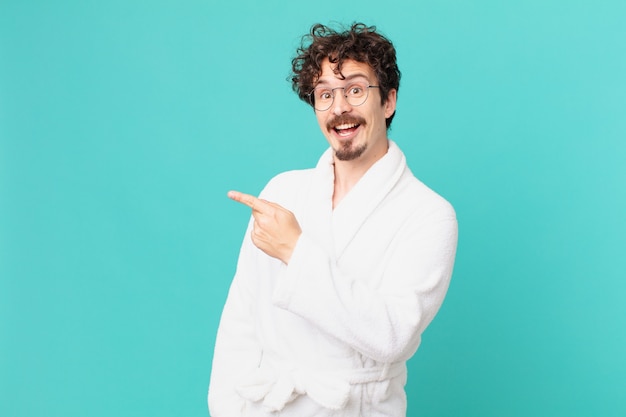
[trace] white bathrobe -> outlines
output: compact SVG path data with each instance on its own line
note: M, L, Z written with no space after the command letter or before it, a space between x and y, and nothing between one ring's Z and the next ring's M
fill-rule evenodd
M334 175L332 150L325 152L315 169L286 172L272 179L261 194L261 198L277 203L294 213L302 231L288 266L257 249L251 241L249 227L242 246L236 272L222 316L216 342L208 400L211 417L263 416L304 417L346 416L351 417L406 416L406 362L417 350L424 330L439 309L447 290L452 272L457 240L457 221L451 205L415 178L406 165L404 154L391 140L388 153L374 164L336 207L332 208Z

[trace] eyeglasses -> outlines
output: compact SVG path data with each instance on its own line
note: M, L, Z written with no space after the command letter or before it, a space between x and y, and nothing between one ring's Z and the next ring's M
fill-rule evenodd
M317 111L326 111L332 106L335 96L335 90L343 90L343 94L347 102L352 106L360 106L367 100L370 88L380 88L380 86L370 85L362 83L353 83L343 87L332 88L326 87L317 87L307 94L310 103Z

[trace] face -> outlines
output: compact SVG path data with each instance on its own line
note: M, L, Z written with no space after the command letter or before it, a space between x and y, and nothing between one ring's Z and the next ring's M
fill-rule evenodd
M396 105L396 90L392 89L389 93L385 104L381 104L380 89L370 87L367 99L364 103L358 106L352 106L346 99L341 90L334 90L334 100L332 105L328 110L322 111L315 110L319 126L335 153L336 160L345 161L360 161L373 163L387 152L388 143L385 120L394 113ZM354 82L362 82L366 85L378 85L378 81L373 69L367 64L347 59L342 65L341 74L337 74L332 70L336 67L326 59L322 65L322 71L315 87L326 87L331 88L344 87Z

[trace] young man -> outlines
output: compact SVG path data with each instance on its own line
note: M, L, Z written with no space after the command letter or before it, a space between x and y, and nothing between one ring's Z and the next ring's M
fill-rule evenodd
M457 223L453 207L414 177L397 145L386 136L395 111L400 76L393 45L371 27L355 23L350 29L340 33L319 24L312 27L293 61L293 87L300 97L312 105L320 127L330 146L314 169L286 172L272 179L259 198L231 190L229 197L252 208L252 216L218 330L208 400L212 417L257 416L305 417L342 416L406 416L406 361L417 351L422 333L441 306L452 272L457 240Z

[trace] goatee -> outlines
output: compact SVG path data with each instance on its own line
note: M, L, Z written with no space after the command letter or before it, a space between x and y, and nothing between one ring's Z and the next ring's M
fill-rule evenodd
M345 142L341 148L335 150L335 155L338 160L343 161L350 161L356 159L362 155L366 149L368 145L363 144L353 149L352 146L353 140L348 140L350 141Z

